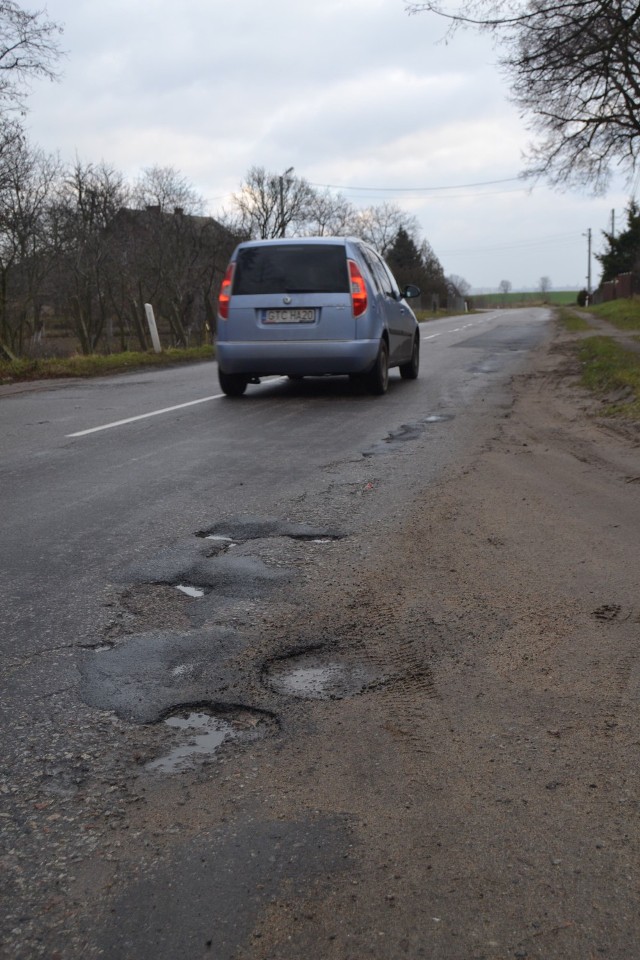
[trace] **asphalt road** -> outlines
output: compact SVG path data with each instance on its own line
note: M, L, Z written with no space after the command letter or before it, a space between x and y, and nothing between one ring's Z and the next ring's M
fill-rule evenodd
M348 498L339 491L362 481L366 469L384 493L374 508L389 517L401 516L403 499L463 456L492 420L508 411L508 379L526 364L528 353L547 335L547 310L503 311L436 321L422 326L421 378L405 382L393 370L388 395L375 399L356 389L346 378L289 381L274 377L248 389L245 397L233 401L220 395L214 363L15 391L0 389L0 431L3 437L0 470L0 634L3 680L2 731L7 823L19 795L38 803L35 773L26 792L20 777L30 778L29 757L46 758L47 740L52 744L50 762L63 755L72 717L78 716L90 742L109 713L128 714L100 691L100 676L86 680L86 651L100 650L113 626L113 597L129 582L143 581L153 557L170 569L147 579L172 583L182 548L199 533L241 517L289 519L309 524L319 537L337 525L348 536L355 521ZM32 894L13 894L7 912L13 957L46 955L55 939L34 902L64 881L39 867L54 860L46 836L31 851L27 843L21 868ZM131 707L134 724L156 719L170 706L171 689L155 702L154 690L136 686L137 703L149 696L150 711ZM245 920L218 945L218 957L232 956L260 904L248 902L238 910ZM127 948L108 932L101 941L107 956L127 956ZM332 515L323 512L328 484L339 492ZM294 843L309 843L309 828L287 827ZM248 831L246 844L267 842L259 825ZM256 568L248 566L246 603L250 604ZM417 455L394 458L387 453L408 450L412 442ZM226 896L242 902L242 883ZM231 840L218 837L215 842L226 850ZM105 744L104 764L108 767L110 744ZM338 836L340 830L331 824L326 833ZM188 862L188 851L181 850L178 860ZM151 688L158 678L150 673L146 679ZM358 523L368 509L363 502ZM138 943L135 956L146 955ZM144 887L135 895L145 901Z

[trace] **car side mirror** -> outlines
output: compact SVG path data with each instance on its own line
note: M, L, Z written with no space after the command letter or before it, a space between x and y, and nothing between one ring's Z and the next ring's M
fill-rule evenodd
M413 284L407 284L402 291L403 298L408 299L416 298L420 296L421 292L420 288Z

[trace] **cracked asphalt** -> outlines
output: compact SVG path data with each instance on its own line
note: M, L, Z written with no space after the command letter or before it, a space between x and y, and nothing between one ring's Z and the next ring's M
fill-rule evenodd
M210 393L211 365L0 397L0 417L10 442L3 467L2 642L2 957L173 959L177 955L235 960L399 958L630 957L637 942L637 792L630 769L637 729L637 584L631 559L637 549L637 432L598 420L596 406L576 390L569 347L543 311L506 312L431 324L421 378L413 385L395 379L382 401L355 394L344 380L262 384L240 401L218 401L111 430L127 409L141 413ZM198 751L169 771L157 762L189 747L197 734L164 721L216 718L235 732L209 753ZM109 428L78 441L70 433L101 424Z

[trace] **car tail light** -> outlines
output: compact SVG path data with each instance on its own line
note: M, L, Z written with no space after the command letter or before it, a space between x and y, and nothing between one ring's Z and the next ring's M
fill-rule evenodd
M348 260L353 310L354 318L361 315L366 311L368 301L366 287L364 279L356 263L352 260Z
M229 304L234 271L234 264L233 262L228 265L224 278L222 282L218 299L218 312L221 319L228 320L229 310Z

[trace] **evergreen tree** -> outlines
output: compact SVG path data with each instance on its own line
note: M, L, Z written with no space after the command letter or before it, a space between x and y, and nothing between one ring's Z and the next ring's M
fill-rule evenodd
M386 259L401 289L409 283L420 285L424 274L424 263L419 248L404 227L400 227L388 252Z
M400 227L386 257L388 263L401 288L410 283L415 284L420 287L422 295L422 304L429 307L434 303L444 306L447 302L449 295L449 286L442 265L429 243L425 239L418 248L413 238L404 228Z
M632 199L627 210L627 228L615 236L611 233L603 232L609 248L605 253L595 255L603 267L602 282L611 281L621 273L640 273L640 206Z

